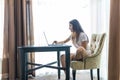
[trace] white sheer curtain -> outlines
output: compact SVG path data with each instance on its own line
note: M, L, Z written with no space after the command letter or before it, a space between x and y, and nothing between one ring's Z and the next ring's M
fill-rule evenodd
M91 32L96 33L101 33L105 32L107 34L106 39L105 45L104 45L102 58L101 65L101 69L100 72L101 70L100 74L101 76L104 80L108 80L107 79L108 72L107 74L108 70L108 48L109 34L109 20L110 6L110 1L108 0L91 0L90 5L91 3Z
M4 19L4 0L0 0L0 80L1 78L2 74L1 76L2 72L2 61L3 47L3 33Z
M89 38L90 38L92 33L99 33L106 32L108 36L109 16L109 0L33 0L33 15L34 23L35 41L35 45L47 45L45 39L43 35L43 32L45 32L49 42L50 43L55 40L62 40L69 36L70 32L69 31L69 24L68 24L70 20L75 18L79 20L85 32L88 34ZM37 53L35 58L37 63L46 63L52 60L56 60L56 54L52 53L44 53L46 54ZM107 80L107 42L108 44L107 40L106 43L103 58L104 59L104 63L102 63L101 70L101 77L105 79L103 80ZM44 68L46 69L41 69L35 72L38 74L43 73L41 74L53 72L55 71L52 69L48 69ZM74 52L76 48L72 47L70 52ZM70 43L67 44L71 44L71 41Z
M2 57L2 53L3 45L3 32L4 20L4 0L0 0L0 38L1 36L0 41L0 59Z

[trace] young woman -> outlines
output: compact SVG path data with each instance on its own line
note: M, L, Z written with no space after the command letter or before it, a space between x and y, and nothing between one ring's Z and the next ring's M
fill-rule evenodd
M54 43L59 44L60 43L61 44L62 43L63 44L71 40L73 44L76 48L76 53L70 53L70 60L82 60L91 54L91 52L88 45L89 41L88 37L84 32L78 20L74 19L70 21L69 24L69 28L71 32L71 34L68 38L63 41L57 42L58 41L54 41ZM63 68L67 67L64 65L66 65L65 60L65 54L61 55L61 63Z

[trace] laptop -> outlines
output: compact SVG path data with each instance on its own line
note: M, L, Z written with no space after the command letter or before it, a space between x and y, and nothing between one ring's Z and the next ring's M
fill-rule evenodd
M65 44L52 44L54 43L50 44L48 42L48 40L46 36L45 32L43 32L46 42L48 46L63 46Z

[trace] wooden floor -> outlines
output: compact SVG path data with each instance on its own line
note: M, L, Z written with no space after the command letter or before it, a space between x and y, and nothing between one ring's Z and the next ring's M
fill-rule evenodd
M65 80L65 78L64 74L61 74L61 79L57 79L57 75L55 74L48 74L46 75L38 76L31 78L28 79L31 80ZM88 73L83 72L81 73L77 73L76 76L76 80L90 80L90 73L86 72ZM95 80L97 80L95 76L94 79ZM102 80L104 79L99 79ZM71 78L70 80L72 80Z

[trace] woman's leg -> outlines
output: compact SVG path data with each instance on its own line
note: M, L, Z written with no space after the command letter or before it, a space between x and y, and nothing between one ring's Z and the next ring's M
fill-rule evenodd
M66 63L65 58L65 54L61 55L61 63L63 68L66 68ZM74 59L75 58L75 54L71 53L70 56L70 61ZM64 69L64 71L66 75L66 71Z
M75 59L78 60L82 60L88 56L87 52L86 51L83 47L81 47L77 49Z

